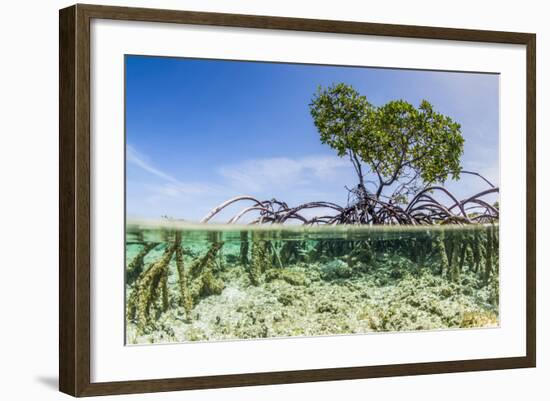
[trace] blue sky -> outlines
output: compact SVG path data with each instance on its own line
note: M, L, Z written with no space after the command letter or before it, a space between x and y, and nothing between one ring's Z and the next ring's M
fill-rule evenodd
M461 124L465 143L462 161L464 169L477 171L498 185L499 147L499 75L485 74L271 63L134 56L126 56L126 185L128 217L156 218L163 215L197 221L216 205L233 196L247 194L262 199L277 198L293 205L309 201L326 200L345 205L347 200L346 186L353 187L357 182L349 160L338 158L332 149L321 143L309 112L308 104L319 85L326 87L334 83L343 82L352 85L375 106L396 99L403 99L417 106L423 98L432 103L436 110L449 116ZM458 182L445 183L460 199L487 187L477 177L465 176ZM218 221L225 221L237 209L230 209Z

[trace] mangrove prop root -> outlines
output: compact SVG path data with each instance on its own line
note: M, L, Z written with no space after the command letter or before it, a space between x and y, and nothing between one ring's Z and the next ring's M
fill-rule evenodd
M214 243L203 257L194 261L186 272L184 264L183 252L180 233L176 233L175 240L168 244L161 259L153 263L138 277L133 286L133 290L128 300L127 319L136 321L138 333L144 333L153 321L153 317L158 311L165 312L169 305L169 290L167 282L170 262L175 255L176 266L178 274L179 302L188 318L193 308L201 297L216 294L220 294L224 287L223 281L215 277L214 273L216 262L216 257L224 243Z
M176 249L175 251L176 265L178 273L178 282L180 293L180 304L184 309L186 315L188 318L193 306L193 301L190 293L188 287L188 281L186 273L184 267L183 252L181 244L181 232L176 233Z
M248 232L242 231L240 234L240 243L239 258L240 262L243 266L247 266L249 262L248 256L249 250Z
M189 274L191 279L194 279L200 275L208 267L212 268L214 264L215 258L219 251L223 245L222 241L214 243L203 257L196 260L192 263L189 269Z
M300 260L300 245L299 241L285 241L280 249L279 256L282 262L282 264L287 265L291 264L296 263Z
M354 270L359 269L366 269L372 261L374 257L370 244L366 239L361 241L355 241L350 244L352 249L346 252L347 256L346 257L348 265Z
M137 324L138 332L143 332L151 321L151 315L152 315L160 296L162 296L162 310L165 311L168 306L168 292L167 285L168 267L169 263L172 258L176 248L176 242L167 245L167 246L161 259L154 263L138 277L131 295L128 302L128 319L137 319Z
M451 280L458 283L460 276L460 264L459 266L460 250L461 246L460 242L460 238L456 235L454 235L452 243L452 248L451 261L450 266Z
M449 268L449 264L448 257L445 245L445 237L443 232L437 233L436 244L439 255L440 261L440 273L442 276L446 276L448 272Z
M215 277L214 273L216 265L216 257L220 251L223 245L223 242L215 242L210 248L204 256L194 262L190 267L188 271L187 286L188 297L191 301L187 308L190 311L196 304L200 298L212 295L218 295L224 290L224 282L219 278Z
M298 221L305 225L322 224L392 224L403 225L493 223L499 220L499 209L482 199L485 196L499 192L499 188L493 187L478 193L463 200L459 200L446 188L439 186L431 186L419 191L406 206L390 201L384 201L370 194L363 192L359 193L351 189L355 199L345 207L329 202L319 201L305 203L291 208L284 202L275 199L261 201L251 196L245 195L232 198L213 209L201 220L204 224L228 206L243 201L253 201L253 206L246 207L229 220L230 224L239 222L244 215L256 214L250 224L283 224L289 221ZM302 211L316 209L320 210L319 215L307 219ZM440 198L447 199L447 204L437 199L436 194Z
M468 247L468 243L460 243L459 241L460 253L460 258L458 266L458 271L461 272L463 271L465 259L466 257L466 251Z
M472 232L441 232L436 234L434 241L434 248L439 260L439 273L443 276L455 281L459 281L461 277L461 273L466 269L476 274L484 285L491 284L494 280L498 280L498 228L493 225L488 225L481 230L477 230Z
M272 260L271 249L270 245L267 241L261 240L254 240L252 244L251 255L251 262L248 266L248 271L250 280L252 284L256 286L260 284L263 273L267 270L272 269Z
M489 225L486 229L486 235L485 258L485 265L484 278L485 283L488 282L493 272L493 227Z
M473 265L474 271L478 274L481 268L482 249L483 251L482 238L480 234L481 233L476 232L475 231L473 240L471 244L472 248L474 264Z
M143 270L144 259L149 252L156 247L157 243L145 243L143 247L140 251L130 262L127 267L126 272L126 276L127 284L131 285L137 278L141 274Z

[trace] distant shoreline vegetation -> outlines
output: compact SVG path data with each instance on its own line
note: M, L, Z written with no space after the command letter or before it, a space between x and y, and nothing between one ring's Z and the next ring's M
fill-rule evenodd
M261 200L249 195L236 196L213 208L200 222L207 223L215 216L230 205L247 203L226 222L234 225L253 215L250 224L284 224L291 221L309 225L325 224L332 225L413 225L495 223L499 218L499 202L492 204L484 199L487 195L499 193L499 188L477 172L463 170L460 160L464 150L464 141L460 124L434 110L433 106L424 99L417 108L404 100L395 100L378 107L371 104L350 85L339 83L326 88L319 87L309 105L311 116L320 136L321 142L333 148L341 158L348 158L357 176L358 182L354 188L348 188L348 204L344 206L332 202L314 201L292 206L279 199ZM457 181L464 174L475 176L487 184L487 189L460 200L441 184L449 177ZM319 212L310 218L313 211ZM366 177L376 177L370 180Z

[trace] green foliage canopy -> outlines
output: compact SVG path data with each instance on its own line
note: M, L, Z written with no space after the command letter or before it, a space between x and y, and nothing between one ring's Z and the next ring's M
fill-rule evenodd
M310 103L310 111L322 142L334 148L340 157L348 156L353 164L359 179L359 187L366 192L363 163L378 177L376 197L380 196L384 188L393 184L400 184L392 196L395 199L403 196L403 190L421 182L426 185L445 181L449 175L454 179L458 179L461 169L460 158L463 153L464 140L460 125L449 117L435 111L432 105L424 99L417 108L403 100L395 100L378 107L371 104L350 85L340 83L326 88L320 87Z

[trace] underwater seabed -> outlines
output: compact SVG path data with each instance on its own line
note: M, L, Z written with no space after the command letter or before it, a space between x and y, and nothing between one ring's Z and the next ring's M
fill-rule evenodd
M445 329L496 327L499 323L499 264L498 225L407 227L267 227L129 223L127 227L126 242L126 344L138 344L348 334Z

